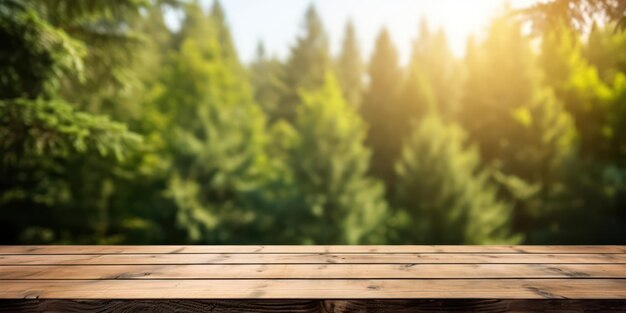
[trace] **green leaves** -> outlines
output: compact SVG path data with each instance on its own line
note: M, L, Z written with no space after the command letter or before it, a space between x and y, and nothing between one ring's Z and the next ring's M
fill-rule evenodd
M393 199L396 213L392 230L396 237L392 240L398 243L461 244L517 243L521 237L511 235L511 220L512 208L510 204L503 202L497 198L495 187L488 180L487 172L480 170L480 160L475 147L465 148L466 135L458 125L447 125L438 116L431 114L414 124L414 129L402 152L402 156L396 164L398 179L397 193Z
M33 156L44 158L66 157L76 154L96 153L102 156L112 155L120 161L135 147L141 143L141 137L137 134L128 131L125 125L110 121L107 117L78 112L69 105L59 100L48 100L38 99L34 100L19 99L0 101L0 136L2 144L2 161L4 165L16 163L21 159Z
M85 54L85 48L82 43L71 38L61 29L56 28L38 14L34 7L18 0L8 0L0 4L0 39L3 43L3 48L0 52L0 99L23 97L32 98L43 96L48 97L54 93L59 86L60 79L67 74L81 76L83 67L82 58Z
M336 80L331 74L327 74L324 85L320 89L302 90L301 95L302 102L298 108L294 127L300 136L290 153L290 164L294 173L295 183L305 200L309 217L303 220L304 231L301 235L315 243L355 243L382 242L384 231L381 225L387 210L383 197L383 187L378 181L366 176L369 165L369 150L364 146L365 132L365 125L352 106L347 104L342 97Z
M164 20L164 6L181 4L176 0L7 0L0 2L0 223L0 240L9 243L105 243L370 244L382 243L419 244L556 243L623 243L626 153L626 35L609 25L592 27L588 41L567 27L568 21L578 21L590 8L616 23L620 21L618 1L554 1L536 8L559 18L546 23L537 46L523 33L523 25L507 14L494 19L481 41L469 41L464 62L452 55L443 30L430 31L424 19L408 65L401 65L389 32L382 30L368 66L362 65L354 25L348 25L341 54L333 57L321 19L313 6L306 12L304 27L286 60L267 55L260 46L258 59L248 69L240 63L223 8L216 0L208 13L196 0L178 6L185 17L179 30L169 29Z

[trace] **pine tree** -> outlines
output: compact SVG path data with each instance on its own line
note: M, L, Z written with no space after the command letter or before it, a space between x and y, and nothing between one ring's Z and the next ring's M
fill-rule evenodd
M341 52L336 61L336 71L339 82L341 86L343 96L349 104L359 108L363 89L363 66L353 23L348 21L346 28Z
M386 185L390 186L394 179L393 163L399 154L402 143L401 135L395 129L397 114L397 99L402 76L398 63L398 56L387 29L383 29L377 39L375 50L369 68L369 85L365 93L362 105L360 109L363 117L368 126L368 132L366 142L373 152L371 171L376 177L383 179Z
M555 184L559 173L560 165L568 154L573 140L573 129L571 118L553 92L540 85L541 76L527 38L522 35L519 22L501 17L494 20L489 29L486 39L477 45L470 41L467 48L466 63L468 74L465 87L465 95L459 119L468 132L472 141L477 143L486 165L494 168L494 178L501 188L500 192L515 204L514 217L514 230L526 233L535 227L542 217L542 202Z
M111 50L110 41L122 45L132 41L129 27L116 27L128 24L130 16L136 16L141 6L132 1L117 1L115 6L106 1L94 6L83 3L79 5L70 1L33 1L12 0L0 2L0 37L2 41L0 68L0 156L0 208L3 214L0 224L2 242L18 243L83 242L87 243L116 242L108 227L117 221L109 221L111 181L118 179L127 159L139 153L142 137L127 130L126 125L113 121L101 112L87 113L79 103L72 103L62 91L65 83L80 77L90 82L99 64L90 63L91 56L105 50L118 54L120 50ZM116 87L109 76L101 76L100 88L105 89ZM83 96L88 89L76 84L74 93ZM95 31L89 26L100 22L109 26ZM109 66L117 70L123 68L122 63L112 62ZM125 15L118 14L120 8L127 10ZM109 61L121 61L114 57Z
M464 98L459 117L462 126L468 131L471 138L478 143L481 155L486 162L492 162L499 159L506 162L515 158L517 138L523 136L529 117L525 110L531 103L536 90L538 81L537 70L533 63L533 58L528 40L522 35L519 23L503 17L499 17L493 21L488 30L486 39L475 47L472 40L468 46L466 58L467 77L464 92ZM515 168L508 168L507 173L515 172ZM515 163L509 162L510 167L514 167Z
M626 73L626 29L617 30L611 25L600 26L594 23L589 33L587 41L583 48L584 57L588 60L590 64L597 68L601 78L607 83L612 83L615 76L621 73Z
M302 92L301 96L302 102L298 109L294 127L298 134L297 140L290 152L291 167L294 172L294 182L306 204L304 223L296 226L301 228L301 238L309 238L309 243L324 244L350 244L374 242L381 242L384 231L382 224L385 215L386 205L384 201L382 185L368 176L369 151L363 144L365 137L365 126L353 108L344 101L336 81L331 74L327 74L324 84L321 88Z
M577 33L570 30L563 25L556 25L546 33L542 41L541 65L546 75L546 81L554 90L574 119L580 138L581 151L584 155L606 160L618 160L623 159L624 153L619 151L626 146L626 142L620 135L619 129L623 130L626 125L620 119L622 90L626 90L626 75L619 73L614 75L613 80L606 84L602 79L596 67L590 65L583 55L583 48Z
M184 14L184 18L178 31L174 36L173 45L177 50L180 50L185 39L194 39L198 45L205 46L209 40L210 36L214 36L215 27L210 25L212 22L205 14L198 0L193 0L193 1L186 3L182 9ZM219 45L219 42L214 43Z
M240 229L254 218L247 201L250 192L255 191L262 182L262 174L266 161L264 150L265 139L264 116L260 110L253 102L247 82L239 80L239 72L234 63L224 57L220 43L219 28L209 17L202 15L189 15L194 17L193 24L184 24L183 31L190 36L184 39L178 53L172 55L169 65L163 73L162 86L155 91L160 92L155 98L153 116L154 129L162 130L160 135L165 139L164 156L171 161L171 173L167 193L177 206L177 224L186 232L189 242L237 242L245 233ZM191 14L198 14L197 8L192 7ZM193 37L199 34L206 35L201 37Z
M545 81L555 92L563 102L565 110L571 115L576 132L576 144L566 151L570 152L562 159L557 188L553 188L541 200L544 207L541 218L532 223L537 227L530 233L532 242L587 243L613 242L612 238L623 237L623 228L626 223L622 208L624 204L621 199L626 190L623 180L625 171L624 155L626 124L623 105L626 94L626 76L621 72L612 70L606 63L602 63L604 75L585 58L579 34L568 28L564 22L555 23L543 33L541 46L540 63L545 74ZM603 50L598 45L594 55L603 55ZM599 40L597 38L590 38L590 42Z
M489 183L487 173L480 170L480 160L476 148L466 148L466 136L462 129L455 125L447 125L437 116L431 114L415 124L415 128L403 150L401 159L395 164L398 175L398 185L394 203L397 211L392 227L395 232L397 242L404 244L478 244L509 243L516 242L520 238L511 235L510 220L512 209L510 205L497 199L496 188Z
M239 60L232 38L230 30L227 24L225 14L222 6L219 0L214 0L213 4L211 8L209 16L213 21L216 24L217 30L218 41L222 51L223 55L222 57L226 60L229 60L235 63L239 64Z
M284 77L284 66L276 57L267 57L263 43L259 41L256 58L252 63L249 70L252 84L254 88L254 98L263 109L267 116L269 121L273 123L281 117L280 104L282 97L286 92L286 88L285 83L282 78Z
M324 79L325 73L331 69L331 62L328 39L320 18L314 6L310 6L305 15L304 31L302 35L298 37L295 46L291 48L291 53L285 67L285 74L284 81L287 88L280 103L281 117L291 122L294 120L296 107L299 101L299 91L303 89L313 89L321 87L324 83Z
M409 68L409 79L414 79L413 84L405 84L405 88L415 88L415 78L410 78L420 72L429 85L432 90L432 96L436 110L440 113L442 117L453 117L457 112L460 100L461 82L460 68L458 62L454 57L448 45L446 34L442 28L435 32L431 32L425 19L422 19L420 26L419 36L414 43Z
M136 48L136 61L130 66L129 71L133 72L137 78L137 82L128 87L124 98L120 99L120 103L125 103L124 108L120 115L127 115L126 122L135 129L139 127L144 116L143 105L148 99L150 91L158 81L167 59L168 55L172 50L173 34L168 28L165 22L163 9L161 5L155 4L148 7L143 15L134 21L133 25L142 36L142 45Z

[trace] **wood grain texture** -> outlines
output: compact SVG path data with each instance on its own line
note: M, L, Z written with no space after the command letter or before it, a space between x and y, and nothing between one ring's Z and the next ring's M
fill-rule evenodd
M247 264L237 265L215 264L211 265L107 265L93 266L85 265L67 266L63 265L53 266L0 266L0 279L10 280L27 279L81 279L85 280L108 279L206 279L372 279L450 278L465 279L490 278L626 278L626 264L324 264L320 265L304 264L269 264L251 265Z
M0 300L0 312L81 312L153 312L220 312L265 313L283 312L306 313L325 312L321 302L317 300L151 300L139 299L137 300L20 300L14 301Z
M173 245L112 246L108 245L89 246L83 245L50 245L46 246L28 245L5 245L0 247L0 254L112 254L125 253L136 254L140 253L153 254L218 253L277 253L281 254L290 253L333 253L337 254L350 253L383 253L387 254L398 253L477 253L481 254L490 253L534 253L547 254L570 253L604 254L611 253L626 253L626 246L612 246L608 245L600 246L577 245L555 246L523 246L497 245L491 246L469 245L452 246L406 245L388 245L384 246L368 245L341 245L325 246L303 245L247 246L211 245L193 245L189 246Z
M104 302L70 302L69 311L86 306L102 306L102 312L111 308L123 311L169 310L172 305L182 305L193 311L199 303L203 311L232 311L279 312L283 309L296 312L384 311L385 306L392 311L403 311L405 302L359 301L363 299L431 299L501 299L531 299L626 300L626 255L624 246L104 246L0 246L0 299L37 299L100 300ZM275 300L266 303L248 302L239 307L228 299ZM6 302L16 304L27 303L37 310L58 302ZM428 308L428 302L408 302L414 305L405 309ZM470 309L485 305L491 309L490 302L471 302ZM149 300L169 299L183 302L149 302ZM502 307L504 302L495 302L494 310ZM121 301L138 298L137 303ZM454 310L454 301L445 304ZM161 307L146 307L147 303Z
M70 299L257 299L396 299L424 298L429 299L456 298L540 299L626 299L626 279L477 279L473 280L451 279L353 280L349 279L307 280L255 280L238 279L234 280L4 280L0 286L0 298L7 299L24 298L28 299L47 298Z
M524 263L535 264L550 263L554 264L565 263L581 263L598 264L602 263L619 264L626 264L626 254L466 254L427 254L422 254L92 254L70 255L0 255L0 265L31 265L96 264L239 264L383 264L413 264L442 263L450 264L457 263L480 263L495 264Z
M403 313L414 312L560 312L623 312L626 308L626 300L529 300L475 299L431 299L427 300L328 300L322 302L323 307L322 312L393 312Z
M476 300L472 299L412 300L143 300L0 300L0 312L105 312L228 312L257 313L283 312L306 313L337 313L360 312L380 313L397 312L403 313L416 312L473 312L477 311L488 312L621 312L626 311L626 300L518 300L484 299Z

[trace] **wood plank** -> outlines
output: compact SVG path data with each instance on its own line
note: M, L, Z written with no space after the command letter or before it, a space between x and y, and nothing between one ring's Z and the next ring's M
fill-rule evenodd
M436 279L402 280L4 280L0 286L0 298L5 299L17 298L38 299L56 298L75 299L276 299L410 299L417 298L440 299L476 298L521 299L555 299L564 298L587 299L626 299L626 279L482 279L476 280Z
M81 255L0 255L0 265L31 265L116 264L284 264L333 264L337 263L364 264L413 264L436 263L577 263L603 263L622 264L626 263L626 254L102 254L85 254Z
M574 245L568 246L493 246L471 245L450 246L406 245L388 245L384 246L366 245L353 246L349 245L322 246L310 245L304 245L250 246L214 245L192 245L188 246L176 245L163 246L159 245L136 246L78 245L54 245L46 246L28 245L24 246L20 245L0 246L0 254L109 254L126 253L135 254L144 253L148 254L199 253L282 253L334 253L338 254L355 253L538 253L542 254L573 253L588 253L593 254L600 253L604 254L611 253L626 253L626 246L617 246L613 245L597 246Z
M557 312L621 312L626 311L626 300L529 300L509 299L505 300L495 299L447 299L435 300L431 299L423 300L419 299L409 300L239 300L198 300L192 299L178 300L67 300L51 299L47 300L0 300L0 312L77 312L143 312L147 311L156 312L219 312L264 313L284 312L303 313L335 313L358 312L380 313L397 312Z
M53 266L0 266L0 279L14 280L19 279L135 279L226 279L230 278L249 279L399 279L424 278L462 278L466 279L489 278L626 278L626 264L330 264L326 265L296 264L250 265L147 265Z
M188 300L147 300L140 299L136 300L0 300L0 312L8 312L12 313L19 312L74 312L78 313L91 312L194 312L263 313L288 312L299 313L321 313L323 308L321 300Z
M370 313L379 312L383 313L396 312L508 312L552 312L556 313L569 312L626 312L626 300L572 300L536 299L530 300L508 299L503 300L499 299L413 299L411 300L326 300L322 302L323 307L321 312L366 312Z

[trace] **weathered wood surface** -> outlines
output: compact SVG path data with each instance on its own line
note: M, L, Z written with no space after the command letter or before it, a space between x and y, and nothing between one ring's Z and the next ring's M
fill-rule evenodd
M236 302L218 301L229 299L281 299L288 302L241 302L244 310L271 311L283 303L289 311L336 312L349 311L384 302L369 302L364 299L429 299L436 302L397 302L412 304L411 308L398 307L399 311L421 307L425 310L441 308L440 304L451 299L495 299L503 301L490 302L466 302L495 310L521 302L507 302L503 300L561 299L557 307L586 304L601 311L611 305L626 309L623 305L626 298L626 246L620 246L0 246L0 299L38 299L0 303L0 308L15 306L27 311L51 307L64 303L79 308L85 306L120 308L147 305L213 305L216 311L238 311ZM123 299L143 299L134 304ZM592 304L601 299L617 301ZM171 298L173 303L155 302ZM294 301L303 299L318 299L314 301ZM76 301L86 299L107 301ZM63 302L57 299L74 300Z
M559 264L626 264L626 254L467 254L441 254L437 253L409 254L327 254L323 253L311 254L307 253L275 254L250 253L245 254L222 254L100 254L28 255L0 255L0 265L118 265L141 264L291 264L431 264L435 263L444 264L502 264L517 263L540 264L548 263Z
M220 300L149 300L140 299L136 300L0 300L0 312L105 312L216 312L267 313L283 312L304 313L336 313L357 312L382 313L397 312L401 313L416 312L594 312L623 312L626 307L626 300L604 300L600 301L578 300L511 300L489 299L402 300Z
M470 298L525 299L537 298L556 299L626 299L626 279L392 279L275 279L267 280L234 278L215 280L46 280L4 280L0 290L3 298L31 298L101 299L154 298L195 299L211 298L216 299L347 299L398 299L423 298L427 299Z
M47 279L83 279L87 280L110 279L228 279L234 277L244 279L291 279L295 278L310 279L399 279L432 278L462 278L466 279L489 278L626 278L626 265L622 264L271 264L243 264L235 266L228 264L215 264L207 265L198 264L194 265L101 265L96 268L90 265L18 266L0 266L0 279L8 280Z

